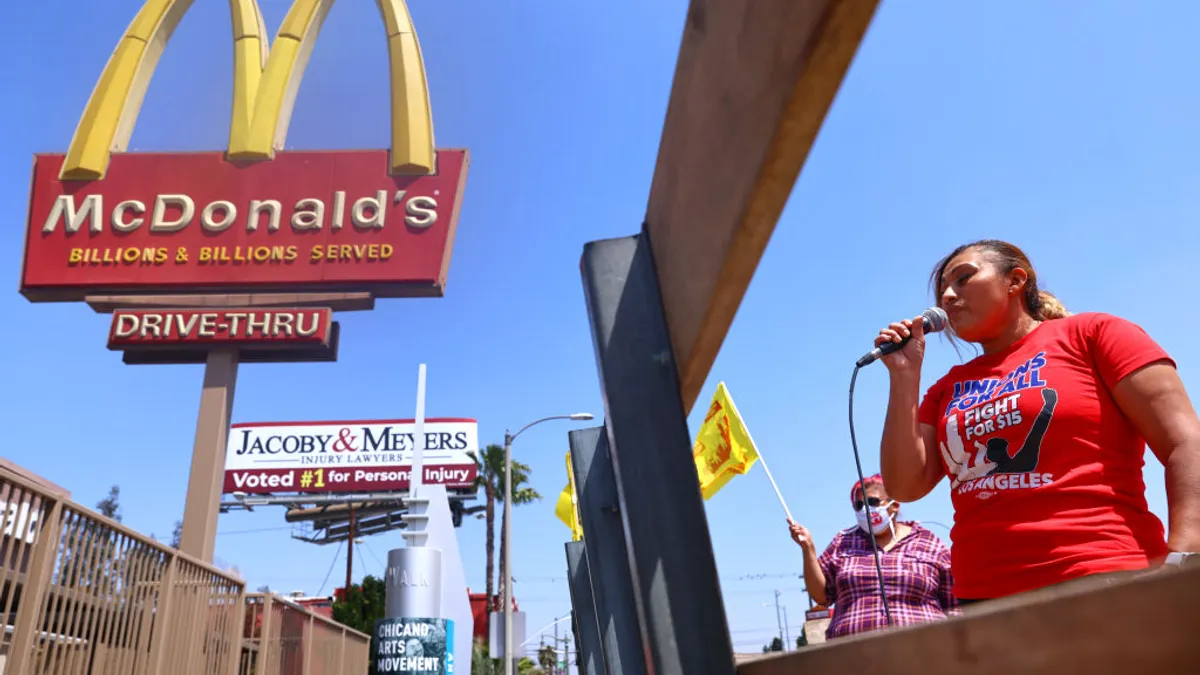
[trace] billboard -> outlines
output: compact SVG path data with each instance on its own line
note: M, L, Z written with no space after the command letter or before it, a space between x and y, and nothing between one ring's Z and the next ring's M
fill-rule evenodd
M224 492L253 494L389 492L408 489L413 459L415 423L411 420L239 423L231 426L225 463ZM424 484L443 484L450 488L471 488L478 473L476 463L467 452L478 452L477 421L469 418L428 418L424 424L425 448L423 462Z
M436 150L424 66L411 18L403 0L377 0L388 43L391 98L391 149L340 151L282 151L296 95L308 58L333 0L294 0L273 42L269 42L256 0L230 0L234 59L233 99L228 146L224 152L125 153L146 90L171 34L191 4L191 0L147 0L119 42L95 86L66 153L35 155L20 290L31 301L79 301L90 295L186 293L215 295L243 292L367 292L379 297L441 296L445 284L469 158L467 150Z

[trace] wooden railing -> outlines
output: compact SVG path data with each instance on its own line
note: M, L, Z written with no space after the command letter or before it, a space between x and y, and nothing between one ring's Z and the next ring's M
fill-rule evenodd
M246 594L244 581L121 525L0 466L0 675L366 675L369 637L279 598Z
M811 673L886 673L890 675L1062 675L1073 673L1092 675L1175 675L1200 672L1200 568L1183 571L1164 571L1106 586L1075 586L1070 591L1052 589L996 602L967 615L933 623L855 636L739 664L737 675L785 675Z

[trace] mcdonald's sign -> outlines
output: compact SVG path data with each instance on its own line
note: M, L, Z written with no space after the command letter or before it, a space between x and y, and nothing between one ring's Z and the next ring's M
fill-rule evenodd
M71 301L93 294L168 292L184 293L369 291L380 297L441 296L445 284L469 158L467 150L436 150L433 138L432 116L420 47L404 0L377 0L388 40L391 93L391 150L283 151L290 116L306 61L333 0L295 0L270 45L256 0L230 0L234 57L233 104L226 152L172 153L125 153L142 100L162 51L192 0L146 0L114 51L92 93L66 154L35 155L20 292L32 301Z

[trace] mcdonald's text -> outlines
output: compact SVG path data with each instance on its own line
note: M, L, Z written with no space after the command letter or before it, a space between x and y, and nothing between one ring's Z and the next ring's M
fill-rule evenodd
M446 279L468 159L466 150L438 150L436 174L415 176L390 175L388 151L279 152L271 162L229 163L222 153L146 153L114 154L104 179L88 181L60 180L63 155L38 155L35 159L21 292L32 300L77 300L88 294L112 292L230 292L258 290L369 291L381 297L440 296Z
M118 310L114 312L108 343L110 349L141 348L151 346L218 344L233 346L246 344L297 345L319 345L328 343L332 329L332 312L328 308L280 309L221 309L210 310L183 309L175 310Z

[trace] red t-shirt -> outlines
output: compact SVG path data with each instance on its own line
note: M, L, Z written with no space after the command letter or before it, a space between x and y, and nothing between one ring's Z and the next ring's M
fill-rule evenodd
M952 532L952 567L958 598L987 599L1027 591L1090 574L1146 568L1151 558L1167 555L1163 523L1148 509L1143 474L1145 442L1109 393L1121 379L1147 364L1170 358L1138 325L1106 314L1088 313L1045 322L1003 352L982 355L952 369L928 390L919 410L920 422L937 427L938 448L950 482L956 522Z

